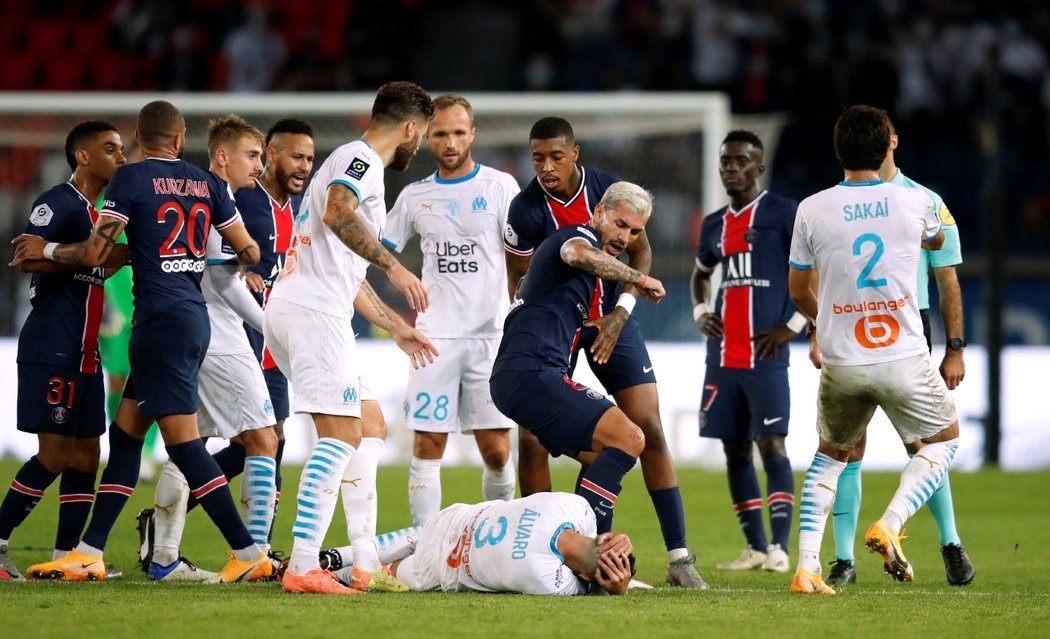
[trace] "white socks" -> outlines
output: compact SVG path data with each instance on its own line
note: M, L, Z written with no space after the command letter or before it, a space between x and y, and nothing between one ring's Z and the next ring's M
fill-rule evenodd
M515 494L516 482L515 470L512 461L508 459L507 463L501 468L491 468L486 465L483 470L482 477L482 487L483 499L487 501L496 500L509 501L513 499Z
M170 459L163 466L155 491L153 520L154 524L154 551L152 561L162 566L169 566L179 558L181 539L186 524L187 506L190 491L187 481L182 473Z
M821 574L820 551L827 518L833 506L839 477L847 463L837 461L818 451L804 477L799 508L799 568L815 574Z
M956 438L949 441L927 444L909 461L902 472L900 485L883 516L884 522L895 534L899 534L905 522L920 509L938 488L953 459L960 441Z
M253 540L262 552L268 552L270 548L268 537L275 511L276 489L276 461L272 458L261 456L249 456L245 458L244 475L241 484L240 498L247 529Z
M411 518L415 525L422 526L441 509L442 490L440 476L441 460L433 460L423 459L413 456L410 464L408 486L408 498Z
M340 484L345 468L355 453L355 448L349 444L334 438L319 438L305 465L300 479L297 500L297 514L293 527L293 546L288 568L293 574L302 575L319 567L318 558L320 548L333 517Z
M372 573L379 568L379 560L375 540L376 478L379 452L384 443L383 439L372 437L364 437L352 459L347 465L342 476L341 493L344 512L347 524L347 534L353 549L353 564Z

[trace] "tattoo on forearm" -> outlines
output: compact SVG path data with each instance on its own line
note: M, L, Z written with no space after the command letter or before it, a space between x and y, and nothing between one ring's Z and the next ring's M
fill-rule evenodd
M635 283L642 278L642 273L628 266L599 249L588 245L577 267L602 279L631 283Z
M260 251L258 245L253 241L247 246L236 253L237 257L239 263L247 265L253 265L258 263L260 259Z
M327 225L345 245L368 262L384 269L388 269L396 263L393 257L371 233L355 212L353 202L357 197L347 188L340 198L337 190L330 193L330 204L335 210L335 218Z
M380 319L390 322L391 326L393 325L394 321L390 314L387 311L387 307L375 292L369 284L361 287L369 302L372 306L375 312Z
M99 225L96 230L96 235L103 239L104 241L97 255L98 259L102 260L111 248L118 240L124 223L116 220L105 222Z

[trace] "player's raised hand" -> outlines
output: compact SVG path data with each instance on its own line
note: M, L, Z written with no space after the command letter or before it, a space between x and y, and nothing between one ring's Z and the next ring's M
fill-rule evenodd
M595 580L602 589L612 595L621 595L626 594L631 577L630 564L627 554L618 553L602 553L598 559L598 568L595 575Z
M657 303L666 296L666 292L661 281L650 275L646 275L641 283L635 284L638 291L653 303Z
M435 357L439 356L438 350L423 333L405 323L401 323L392 330L391 334L399 348L408 355L414 369L426 367L428 363L433 363Z
M596 538L600 553L613 552L621 553L625 555L630 554L633 550L633 545L629 538L625 533L614 531L599 534Z
M11 243L15 246L15 252L13 260L9 262L9 266L17 266L23 262L29 260L36 260L45 259L43 255L43 250L47 243L45 239L38 236L23 234L13 239Z
M394 285L406 298L411 308L419 312L425 312L429 305L429 296L420 279L399 263L393 266L386 271L387 276Z

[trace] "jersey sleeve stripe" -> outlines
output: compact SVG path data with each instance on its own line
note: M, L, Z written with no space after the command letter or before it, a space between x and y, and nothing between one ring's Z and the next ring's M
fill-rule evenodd
M708 267L700 262L699 256L695 260L696 268L700 271L706 273L712 273L714 269L713 267Z
M105 209L99 212L99 216L109 216L114 217L126 223L129 218L122 214L109 209Z
M797 263L789 260L789 265L794 268L798 270L811 270L813 265L806 265Z
M221 224L215 226L216 230L221 230L226 228L241 220L240 212L238 211L232 218Z
M380 239L381 243L389 249L397 251L400 251L399 247L388 239L384 237Z
M524 256L530 256L534 253L534 249L524 251L515 248L504 242L504 247L506 251L517 255Z
M557 542L561 534L566 530L575 530L575 526L569 522L564 522L559 525L550 538L550 548L552 553L560 562L564 563L564 556L557 547Z
M341 179L336 178L331 181L328 186L330 187L334 184L339 184L347 187L353 191L358 199L359 203L362 201L361 195L359 189L355 186L349 182Z

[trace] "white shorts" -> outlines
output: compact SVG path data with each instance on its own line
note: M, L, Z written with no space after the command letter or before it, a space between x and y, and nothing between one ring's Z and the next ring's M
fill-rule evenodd
M316 311L283 299L269 301L264 311L263 327L266 343L280 370L287 375L294 392L293 412L360 417L361 394L359 365L355 339L350 319Z
M275 425L273 408L262 371L258 361L252 352L245 353L206 355L199 371L198 382L198 427L201 437L218 437L229 439L243 432Z
M450 558L456 549L464 533L465 513L473 507L468 504L455 504L442 510L429 520L421 531L413 553L401 562L397 571L397 578L405 583L412 591L455 591L459 589L459 568L455 557Z
M905 444L933 436L950 426L957 420L955 404L944 382L931 363L929 354L923 353L906 359L867 365L849 366L823 364L819 389L817 425L820 437L835 447L846 450L851 449L863 435L876 407L882 408Z
M431 339L441 355L424 368L410 370L404 405L406 426L414 431L445 433L470 433L475 430L512 428L513 424L493 404L489 389L489 379L500 342L500 338L462 338L458 339Z

